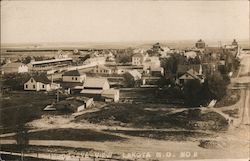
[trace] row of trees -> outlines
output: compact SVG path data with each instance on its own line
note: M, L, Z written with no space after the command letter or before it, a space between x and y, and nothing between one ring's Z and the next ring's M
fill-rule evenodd
M228 82L223 79L222 75L218 72L214 73L214 74L207 76L204 83L200 83L200 81L196 80L191 80L184 84L183 91L184 100L186 105L194 106L198 106L204 104L213 99L219 100L223 98L226 94Z

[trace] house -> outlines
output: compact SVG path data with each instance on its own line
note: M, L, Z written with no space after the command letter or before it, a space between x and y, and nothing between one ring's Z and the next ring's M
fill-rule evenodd
M197 55L198 54L194 51L188 51L184 53L184 57L185 56L188 58L195 58Z
M144 61L146 57L143 53L137 53L133 55L132 58L132 65L138 66L142 66Z
M102 65L98 65L94 67L96 68L93 69L93 73L104 74L110 74L115 73L115 69L110 69L112 68Z
M152 67L154 68L150 68L151 75L154 76L159 77L164 75L164 69L161 67Z
M134 81L139 80L140 80L142 76L142 74L137 70L131 70L127 72L131 77L132 75L133 80L136 80Z
M106 89L108 90L104 90L101 94L102 97L104 98L105 102L118 102L119 100L119 90L117 89Z
M78 70L71 70L73 71L68 71L63 74L62 77L63 82L78 82L82 83L86 78L86 74Z
M205 47L205 42L201 39L200 39L195 43L195 47L199 49L204 49Z
M83 85L83 88L80 93L87 97L92 97L96 100L101 99L101 95L104 90L110 89L110 86L108 80L105 78L97 78L91 77L93 78L87 77Z
M2 74L13 73L23 73L28 72L28 66L20 62L15 62L17 63L8 63L2 66L1 68Z
M100 56L96 57L93 57L89 58L83 62L85 63L83 64L87 64L96 65L105 64L106 62L106 57Z
M51 82L47 77L46 75L42 74L40 75L33 76L25 83L24 84L24 90L33 91L49 91L53 90L58 89L60 88L60 84L52 83Z
M163 51L163 49L161 47L159 42L158 42L154 44L153 45L152 50L155 52Z
M160 62L159 57L153 56L149 57L147 57L143 63L143 69L146 70L152 68L156 68L160 67Z
M203 84L204 79L203 81L202 75L201 75L193 69L189 69L186 73L179 77L177 83L179 84L183 84L190 80L199 80L201 84L202 82Z

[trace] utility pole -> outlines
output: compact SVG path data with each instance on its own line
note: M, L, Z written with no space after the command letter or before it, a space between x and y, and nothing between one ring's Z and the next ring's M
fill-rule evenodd
M57 95L56 93L57 97L57 102L59 102L59 90L57 88Z

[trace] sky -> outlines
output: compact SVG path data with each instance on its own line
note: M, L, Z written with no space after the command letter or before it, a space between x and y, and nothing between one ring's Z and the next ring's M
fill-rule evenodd
M141 1L126 1L122 0L118 1L109 1L105 0L99 1L65 1L61 0L51 1L41 1L24 0L20 1L1 1L1 43L28 43L51 42L124 42L162 40L162 41L189 40L196 40L200 38L207 40L217 40L249 39L249 1L161 1L151 1L147 0Z

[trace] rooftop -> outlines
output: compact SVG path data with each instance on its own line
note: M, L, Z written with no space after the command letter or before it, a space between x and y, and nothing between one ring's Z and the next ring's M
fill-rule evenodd
M29 63L33 65L39 64L50 63L58 62L63 61L65 61L72 60L72 58L62 58L60 59L53 59L40 61L36 61Z
M70 70L72 71L67 71L62 75L65 76L80 76L85 75L85 73L81 71L77 70Z
M17 68L22 65L26 65L20 62L16 62L14 63L8 63L3 65L2 68Z
M104 83L108 83L108 80L105 78L93 78L87 77L84 83L84 87L100 88L101 88L106 84Z

